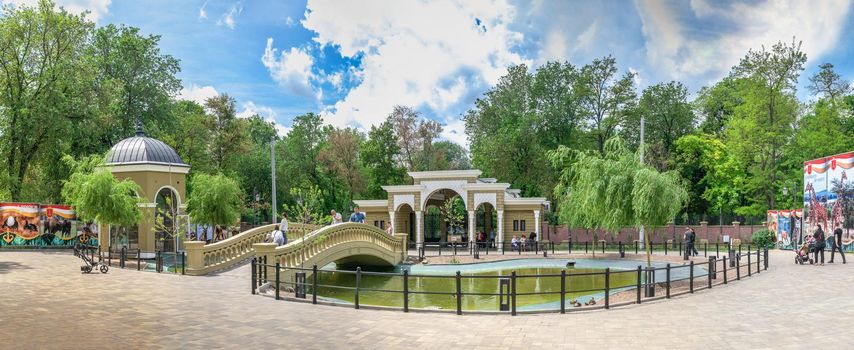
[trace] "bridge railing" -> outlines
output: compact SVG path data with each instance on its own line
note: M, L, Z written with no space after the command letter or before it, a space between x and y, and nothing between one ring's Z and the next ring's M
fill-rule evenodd
M202 241L189 241L184 243L187 255L187 274L194 275L202 275L230 267L250 257L254 252L253 244L263 242L267 234L272 232L278 228L278 224L270 224L245 231L227 239L207 245ZM290 223L288 227L289 240L297 241L321 227L317 225L294 223Z
M334 251L338 253L337 248L349 247L357 251L361 248L369 247L373 249L375 253L379 252L386 256L386 260L398 263L406 259L407 255L407 234L398 234L391 236L384 231L374 226L360 223L345 223L324 227L311 233L303 239L295 241L284 246L277 247L273 244L263 244L259 243L254 245L256 257L264 260L271 264L279 263L282 268L287 267L317 264L324 261L324 254L329 254Z

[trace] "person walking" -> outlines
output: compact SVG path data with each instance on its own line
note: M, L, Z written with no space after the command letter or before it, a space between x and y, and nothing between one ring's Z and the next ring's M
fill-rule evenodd
M818 227L813 236L815 239L815 243L814 260L815 264L820 265L824 265L824 249L826 246L825 238L825 234L823 230L821 225L817 225ZM819 264L819 254L822 257Z
M684 260L688 260L690 258L688 257L692 255L692 247L693 239L691 234L691 230L690 226L687 226L685 231L683 235L684 248L683 255Z
M693 256L698 256L698 252L696 248L696 242L697 242L695 230L691 227L687 228L689 229L691 237L691 242L690 246L693 253Z
M283 236L283 242L279 245L283 245L287 244L288 240L287 236L288 230L288 224L287 215L286 213L282 213L282 218L279 225L279 230L277 231L280 231L282 236Z
M341 214L336 212L335 210L331 210L330 214L332 218L331 225L339 224L343 222Z
M349 221L352 222L361 223L365 223L365 214L361 212L359 206L354 207L354 211L351 215Z
M830 257L829 263L833 263L835 254L837 249L842 258L843 264L846 264L846 260L842 245L842 237L843 231L841 222L837 222L835 229L833 232L834 236L832 240L833 245L832 248L831 259Z
M273 236L272 240L277 246L281 246L285 244L285 237L284 233L280 230L276 230L273 232Z

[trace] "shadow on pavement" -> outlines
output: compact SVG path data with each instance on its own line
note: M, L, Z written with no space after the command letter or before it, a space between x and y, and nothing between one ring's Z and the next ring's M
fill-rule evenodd
M0 274L3 274L11 272L12 270L19 269L30 269L32 268L27 265L16 262L0 261Z

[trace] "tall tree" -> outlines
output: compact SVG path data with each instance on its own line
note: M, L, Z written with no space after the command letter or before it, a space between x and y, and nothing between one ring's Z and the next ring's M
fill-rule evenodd
M400 152L400 148L397 142L398 139L395 133L391 122L387 121L377 126L372 126L368 134L368 138L362 147L361 154L361 159L366 170L369 179L366 190L366 195L370 198L379 198L386 195L380 186L389 185L399 185L405 183L406 173L406 169L399 164L396 159Z
M225 227L237 224L242 206L242 193L237 181L227 176L220 174L215 175L197 174L190 179L193 190L188 197L187 204L187 211L193 223L212 225L221 225Z
M400 158L400 162L405 166L407 170L416 171L428 170L432 159L432 141L438 137L442 130L442 126L437 122L421 118L420 114L411 107L403 106L395 106L393 110L389 115L387 120L392 126L397 137L398 145L401 151Z
M209 145L209 150L214 168L218 171L229 171L233 169L237 155L245 151L247 147L247 143L244 122L236 117L236 113L235 100L227 94L221 94L217 96L209 98L205 101L205 107L209 115L208 122L208 127L211 131L211 141Z
M102 147L109 147L116 142L131 135L136 122L141 122L147 125L147 130L170 129L175 126L170 117L172 99L181 88L181 81L175 76L180 70L179 61L171 56L160 52L158 35L143 35L138 28L109 24L93 31L92 42L87 51L97 69L94 84L101 91L113 94L113 102L109 107L102 129Z
M103 168L103 158L99 156L90 156L77 161L67 155L63 159L74 171L62 188L62 195L66 203L72 205L78 216L84 220L93 220L102 224L130 226L134 225L142 219L142 213L139 208L140 199L137 194L140 190L139 185L130 180L118 181L109 170Z
M702 118L700 129L705 133L719 136L723 133L726 123L733 114L735 107L742 103L742 96L739 89L740 85L739 80L732 77L726 77L710 87L703 87L699 92L697 97L693 102L695 113Z
M849 81L842 78L839 74L835 72L833 64L829 63L825 63L819 66L820 70L809 78L810 83L807 87L814 96L822 96L828 98L831 102L835 102L838 98L850 93L852 89Z
M5 156L4 169L11 200L19 201L23 181L31 165L44 150L56 146L69 131L73 122L86 117L84 106L91 90L84 87L90 76L91 66L82 58L92 25L79 16L73 15L61 8L57 10L51 1L40 1L36 8L24 5L15 7L5 6L0 21L0 152Z
M792 133L792 128L799 106L795 95L796 85L807 55L800 50L801 43L794 41L790 44L779 42L768 49L750 50L747 54L733 70L732 75L744 79L749 88L742 104L736 108L736 116L727 123L727 133L728 147L736 153L750 169L752 185L755 190L757 204L762 201L763 207L757 207L755 215L776 207L775 197L778 190L779 162L783 145Z
M466 151L463 147L456 143L445 140L443 141L439 141L433 144L434 161L433 162L434 166L430 170L463 170L471 168L470 161Z
M345 129L335 129L329 134L328 143L328 147L321 151L319 158L326 166L330 171L334 173L337 180L343 183L346 189L348 202L352 202L353 198L361 193L364 187L364 180L361 167L360 154L361 146L363 142L363 136L355 129L347 128Z
M639 117L644 117L647 128L647 139L661 141L665 154L669 154L673 149L674 142L680 137L692 131L694 127L694 115L688 100L688 92L684 85L675 81L660 83L649 86L643 92L638 104L636 113L630 113L624 128L627 140L639 140Z
M628 72L621 76L617 76L616 61L611 55L603 58L597 59L581 68L576 90L579 94L582 111L589 131L595 142L600 153L604 153L604 145L607 140L612 137L625 116L625 111L635 103L636 95L633 81L634 73Z

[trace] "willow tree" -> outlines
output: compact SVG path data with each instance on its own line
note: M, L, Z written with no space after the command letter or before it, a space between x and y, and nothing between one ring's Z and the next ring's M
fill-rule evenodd
M188 196L187 205L187 211L193 223L211 225L232 225L238 222L243 201L241 189L237 181L224 175L196 174L191 181L192 193Z
M598 240L598 229L617 235L622 227L661 226L674 217L682 207L688 195L675 172L660 173L653 168L640 163L634 153L629 151L622 140L616 137L608 140L605 145L605 152L601 155L594 152L580 152L561 147L549 154L554 167L560 170L559 184L555 187L555 196L558 201L558 217L572 227L582 227L594 230L594 240ZM650 263L650 250L647 244L647 262Z
M141 188L135 183L129 180L118 181L109 170L101 167L103 159L98 156L88 157L76 162L69 155L62 160L75 170L63 186L62 196L74 209L78 217L84 220L93 220L101 224L129 226L136 225L143 217L138 205L140 201L137 194Z

